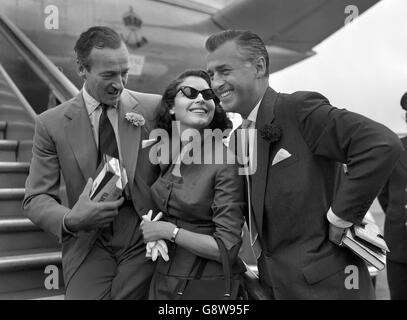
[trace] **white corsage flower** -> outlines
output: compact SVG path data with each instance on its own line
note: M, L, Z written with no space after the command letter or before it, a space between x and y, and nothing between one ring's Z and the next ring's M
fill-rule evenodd
M143 116L140 114L133 112L129 112L125 114L126 121L127 119L132 125L137 126L142 126L145 124L145 120Z

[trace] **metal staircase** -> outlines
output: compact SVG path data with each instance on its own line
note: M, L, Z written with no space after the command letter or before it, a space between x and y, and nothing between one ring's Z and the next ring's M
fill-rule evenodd
M34 120L35 114L29 111L31 107L18 90L2 66L0 64L0 299L26 299L43 298L62 294L60 290L47 290L44 286L44 281L47 275L44 271L47 265L60 265L61 259L60 247L57 241L34 225L31 221L23 216L21 204L24 196L24 185L28 174L32 151L32 140L34 132Z
M64 293L61 263L61 249L57 239L41 230L28 219L23 216L22 205L25 189L25 181L29 172L29 166L32 155L32 141L34 133L34 126L36 114L3 67L0 61L0 299L49 299L62 298ZM4 37L42 81L46 83L50 90L50 96L55 98L61 102L68 100L78 93L77 89L39 49L6 17L0 14L0 36ZM51 265L57 266L59 272L59 289L46 290L45 281L49 275L44 268ZM65 194L62 187L61 195L64 203Z

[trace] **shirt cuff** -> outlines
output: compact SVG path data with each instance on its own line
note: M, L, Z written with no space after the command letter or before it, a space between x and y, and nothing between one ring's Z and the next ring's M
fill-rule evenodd
M62 221L62 229L64 233L69 235L72 236L77 237L77 233L75 233L71 231L67 228L65 223L65 219L67 215L70 211L68 211L68 212L64 214Z
M342 228L347 228L353 225L353 223L345 220L339 217L333 213L332 208L330 208L327 214L327 218L330 223L337 227Z

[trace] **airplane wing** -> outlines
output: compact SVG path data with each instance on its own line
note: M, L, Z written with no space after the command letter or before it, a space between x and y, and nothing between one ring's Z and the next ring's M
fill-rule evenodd
M349 11L350 2L345 0L236 0L216 12L207 20L192 26L195 31L208 34L227 29L247 29L259 34L265 42L270 56L270 73L275 72L314 55L311 49L345 25L345 20L356 13L360 15L381 0L355 0L351 2L354 7Z
M359 15L381 0L355 0L350 2L347 0L308 0L304 1L292 0L247 0L245 1L237 1L217 12L211 18L213 23L221 29L248 29L260 35L265 41L267 45L277 46L295 51L304 53L309 51L315 46L326 38L345 25L345 19L349 16L350 12L346 13L345 8L351 4L356 7Z
M176 6L187 9L195 11L212 15L218 11L222 8L229 2L234 0L150 0L153 1L169 4L168 5Z

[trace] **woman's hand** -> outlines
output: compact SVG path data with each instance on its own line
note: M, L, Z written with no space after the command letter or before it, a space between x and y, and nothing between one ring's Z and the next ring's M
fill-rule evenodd
M145 243L162 239L170 240L172 236L173 230L177 227L173 224L168 222L162 221L153 221L151 222L145 221L141 224L141 229Z

